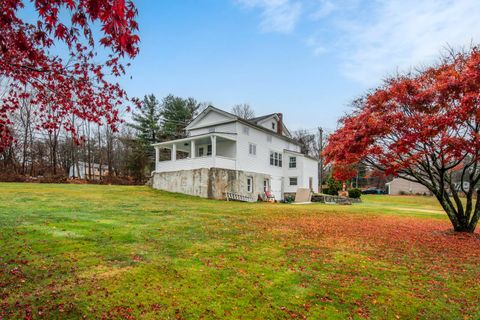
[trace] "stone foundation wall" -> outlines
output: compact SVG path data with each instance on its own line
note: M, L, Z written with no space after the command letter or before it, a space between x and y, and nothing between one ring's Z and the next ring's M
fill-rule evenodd
M176 192L205 198L216 199L224 199L224 192L232 192L257 199L259 194L263 194L263 182L265 178L270 178L270 175L241 171L217 168L201 168L203 169L184 170L172 172L164 172L154 173L152 187L156 189L172 192ZM247 192L247 177L252 177L254 182L252 193Z

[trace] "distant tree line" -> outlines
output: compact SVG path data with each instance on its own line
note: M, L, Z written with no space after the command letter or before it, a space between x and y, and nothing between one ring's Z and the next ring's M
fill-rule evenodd
M160 101L152 94L144 97L141 108L133 112L130 120L124 120L115 132L106 123L94 123L77 118L73 115L70 120L74 127L76 134L82 138L78 139L60 125L58 128L44 129L40 124L39 116L33 103L34 95L30 95L22 100L21 106L12 117L13 123L10 127L14 140L0 155L0 180L15 181L23 181L27 179L46 179L54 182L67 179L71 167L77 168L80 162L86 165L86 179L93 179L95 175L93 171L95 167L104 172L100 174L104 180L114 182L120 179L132 182L144 182L148 177L153 167L154 155L152 143L180 138L185 135L185 127L207 104L197 102L194 98L184 98L168 95ZM128 113L119 114L122 119L128 118Z

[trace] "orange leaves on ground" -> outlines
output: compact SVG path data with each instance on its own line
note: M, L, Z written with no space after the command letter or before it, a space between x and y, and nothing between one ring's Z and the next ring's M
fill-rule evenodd
M348 246L349 250L374 253L375 257L401 257L412 254L416 256L430 260L449 260L457 267L462 261L469 262L480 261L480 237L479 233L471 234L453 232L448 221L433 219L425 219L412 217L374 216L339 214L322 215L299 217L300 216L290 217L286 216L267 222L265 227L273 231L278 231L284 235L293 232L293 241L315 241L321 247L341 247Z

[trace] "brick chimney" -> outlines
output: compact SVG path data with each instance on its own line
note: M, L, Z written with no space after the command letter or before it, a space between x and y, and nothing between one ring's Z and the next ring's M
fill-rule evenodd
M283 135L283 114L281 113L277 113L277 115L279 119L277 125L277 132L279 135Z

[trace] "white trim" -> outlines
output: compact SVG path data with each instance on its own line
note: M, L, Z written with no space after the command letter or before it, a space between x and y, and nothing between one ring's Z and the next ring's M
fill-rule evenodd
M164 148L169 145L176 143L186 142L194 140L196 140L199 138L205 138L213 136L217 136L224 139L233 141L237 141L236 137L231 137L228 135L232 135L236 136L236 133L219 132L215 132L213 133L207 133L188 137L180 139L166 141L164 142L156 143L152 144L152 146L157 147L164 147Z
M289 186L298 186L298 176L292 176L290 177L289 178ZM292 184L291 181L291 179L296 179L296 184Z
M249 156L254 157L258 156L257 155L257 145L254 143L248 142L249 145L249 153L248 151ZM250 152L252 149L253 151L253 153Z
M269 149L268 158L268 163L271 167L282 168L283 168L284 163L283 159L284 161L283 153L278 151L272 150L274 149ZM270 160L270 156L273 151L274 155L274 164L272 165ZM279 156L277 160L279 165L275 165L275 154L276 152ZM280 167L280 159L282 164Z
M194 128L195 124L199 122L202 119L210 112L216 112L231 119L227 121L235 120L238 118L232 114L212 106L209 106L204 110L188 124L185 128L186 130L190 130ZM217 122L220 123L224 123L222 122Z
M247 176L247 192L249 193L253 193L254 191L254 180L252 176Z

